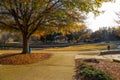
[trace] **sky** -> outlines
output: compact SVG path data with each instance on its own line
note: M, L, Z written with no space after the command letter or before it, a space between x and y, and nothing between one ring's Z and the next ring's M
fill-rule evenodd
M113 1L112 3L110 2L103 3L102 7L98 10L103 11L105 12L96 17L93 17L95 16L91 13L88 14L88 19L86 21L87 27L93 30L93 31L97 30L101 27L115 27L119 25L114 21L117 20L118 16L117 18L116 12L120 12L120 0L116 0L115 4Z

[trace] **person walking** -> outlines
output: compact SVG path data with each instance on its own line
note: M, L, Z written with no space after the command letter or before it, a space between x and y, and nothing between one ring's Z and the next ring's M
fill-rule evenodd
M110 50L110 45L108 45L107 48L107 50Z

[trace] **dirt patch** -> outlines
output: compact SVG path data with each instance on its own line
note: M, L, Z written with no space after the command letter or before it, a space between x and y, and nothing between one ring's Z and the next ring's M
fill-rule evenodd
M91 62L84 62L86 61L82 59L78 59L74 62L76 63L76 67L80 65L81 63L85 63L89 65L93 65L94 67L103 71L107 73L108 73L113 76L114 79L115 77L115 80L120 80L120 71L119 73L120 69L120 63L107 61L105 60L99 60L99 63Z
M9 65L18 65L29 64L33 63L44 60L50 58L51 54L45 53L40 54L38 53L33 53L31 54L5 54L7 55L3 54L5 55L0 55L0 64Z

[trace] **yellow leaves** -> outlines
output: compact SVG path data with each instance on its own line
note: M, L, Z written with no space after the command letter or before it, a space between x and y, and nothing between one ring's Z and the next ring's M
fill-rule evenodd
M78 32L87 28L85 25L81 24L70 24L72 25L60 27L58 30L58 32L62 33L63 35L72 33L73 32Z
M120 37L120 27L119 27L115 29L115 35L119 37Z
M103 0L94 0L98 3L105 1Z
M19 2L25 3L23 2L29 3L32 1L30 0L19 0Z
M91 37L91 34L87 33L88 34L83 34L82 37L84 37L88 39Z
M44 36L48 34L52 34L51 33L56 31L56 27L46 27L46 28L36 31L33 35L33 36L38 37Z
M103 0L106 2L115 2L117 0Z
M49 27L49 30L54 31L56 30L56 27Z
M73 32L78 32L87 28L85 25L82 25L78 24L80 25L76 24L71 24L70 26L66 26L56 27L50 27L50 26L45 28L45 29L40 30L36 31L36 33L32 35L38 37L43 36L49 34L51 34L55 32L60 33L64 34L62 35L71 34Z
M38 37L43 36L47 33L44 31L38 30L40 31L36 31L33 35L34 37Z

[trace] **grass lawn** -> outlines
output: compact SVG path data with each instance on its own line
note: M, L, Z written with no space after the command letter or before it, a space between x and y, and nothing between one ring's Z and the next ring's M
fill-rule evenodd
M105 44L86 44L82 45L79 45L66 47L59 48L55 47L57 48L49 48L44 50L55 50L58 51L56 50L61 51L83 51L96 50L106 50L107 49L107 45ZM117 46L115 44L111 44L111 48L115 48Z

